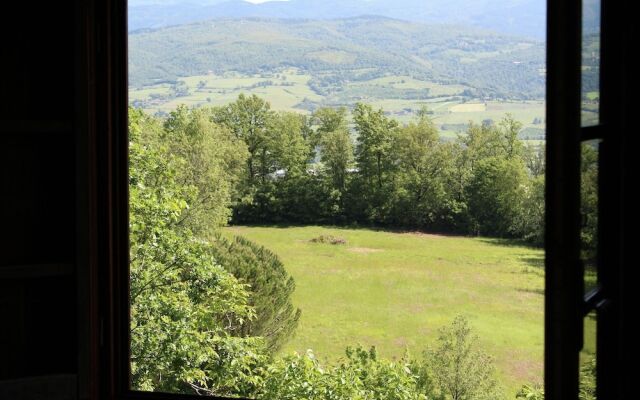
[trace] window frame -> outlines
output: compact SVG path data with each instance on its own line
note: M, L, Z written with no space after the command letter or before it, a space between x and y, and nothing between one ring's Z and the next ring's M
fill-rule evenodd
M597 310L598 398L620 398L624 376L617 373L624 344L621 320L623 256L619 243L623 240L622 196L626 176L620 157L624 152L622 129L627 126L623 106L631 97L622 86L629 80L625 64L617 60L628 60L625 51L632 48L623 41L628 29L619 21L630 21L627 1L602 0L601 101L599 126L580 128L581 0L547 0L547 166L545 266L545 387L547 400L578 399L579 352L582 346L582 318L591 309ZM121 399L195 399L201 396L130 391L129 337L128 137L127 0L89 0L76 2L79 25L77 49L78 109L85 117L78 119L78 131L85 130L86 136L78 139L78 157L81 165L87 165L84 180L79 182L79 191L87 195L78 201L89 204L78 229L87 234L87 250L80 261L86 263L88 272L80 281L90 288L80 296L79 302L86 302L87 321L80 331L89 334L82 344L88 351L79 364L88 368L80 371L81 382L87 382L80 392L90 398ZM600 180L598 263L599 286L585 297L583 293L583 267L579 260L580 142L596 138L602 139L599 156ZM600 268L606 259L608 268Z
M626 166L630 163L627 144L630 140L628 130L632 123L627 111L631 96L627 86L632 80L629 55L633 30L629 12L632 2L601 0L600 51L600 99L598 125L581 127L581 72L583 0L547 0L547 145L545 247L546 252L545 329L545 394L547 399L578 399L580 381L579 372L579 354L583 346L584 320L591 311L596 312L596 394L599 399L621 399L631 376L624 368L624 360L630 358L627 346L631 343L624 328L623 295L629 295L630 283L624 283L630 264L625 263L627 237L624 215L631 210L624 197L625 185L631 182ZM599 140L598 163L598 217L596 259L598 285L584 294L584 266L580 256L580 190L581 144L591 140Z

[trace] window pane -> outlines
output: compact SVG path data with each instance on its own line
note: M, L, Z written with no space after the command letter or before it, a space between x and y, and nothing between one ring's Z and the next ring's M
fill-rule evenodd
M132 386L135 390L272 399L435 398L509 398L543 386L545 128L545 1L537 0L506 7L501 3L466 0L426 7L424 1L350 0L342 2L306 1L130 0L129 60L130 64L131 322Z
M600 81L600 0L583 0L583 34L582 57L582 126L590 126L599 124Z
M584 267L584 284L585 294L595 288L598 283L597 251L598 247L598 206L599 170L598 157L600 140L593 140L582 143L581 170L581 212L582 216L581 235L581 256ZM596 380L596 339L597 313L593 311L584 318L584 337L583 348L580 354L580 400L595 400Z
M582 147L581 166L581 213L582 217L581 234L581 256L585 269L584 282L585 280L585 293L592 289L597 285L597 264L598 220L598 181L599 171L598 162L599 140L594 140L583 143Z
M597 360L596 347L596 338L597 316L595 312L590 312L584 319L584 343L583 348L580 354L580 361L579 400L596 400L596 364Z

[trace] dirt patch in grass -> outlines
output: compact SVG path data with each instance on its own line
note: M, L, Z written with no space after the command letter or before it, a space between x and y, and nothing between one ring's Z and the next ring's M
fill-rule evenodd
M397 338L393 339L393 344L398 347L406 347L409 343L406 337L395 337Z
M542 371L543 367L541 362L537 362L529 359L521 354L516 353L511 355L512 358L505 361L511 374L517 379L522 382L535 382L538 377L542 375Z
M372 253L376 253L384 251L381 249L370 248L362 247L353 247L346 250L356 253L365 254Z

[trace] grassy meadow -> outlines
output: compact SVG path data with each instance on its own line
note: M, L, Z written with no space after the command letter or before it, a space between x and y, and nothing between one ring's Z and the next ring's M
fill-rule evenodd
M296 335L286 346L283 352L314 350L319 359L331 362L342 356L347 345L376 345L382 356L400 358L405 350L418 354L436 341L438 328L451 322L455 316L461 314L468 317L484 349L495 357L501 379L510 398L523 382L542 382L543 360L543 312L544 292L543 251L496 239L454 237L417 233L398 233L365 229L344 229L312 226L304 227L228 227L226 234L240 235L267 247L279 256L296 282L294 303L303 313ZM327 234L347 239L347 245L318 244L309 240L322 234Z

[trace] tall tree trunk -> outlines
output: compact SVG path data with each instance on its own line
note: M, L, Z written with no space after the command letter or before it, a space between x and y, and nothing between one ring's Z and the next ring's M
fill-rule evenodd
M381 168L381 156L379 153L377 156L377 169L378 187L380 188L382 187Z
M251 183L253 180L254 175L253 158L253 154L251 154L248 159L247 161L248 167L248 174L249 182Z
M263 184L265 183L267 171L266 164L266 148L264 148L262 149L261 160L261 179Z

